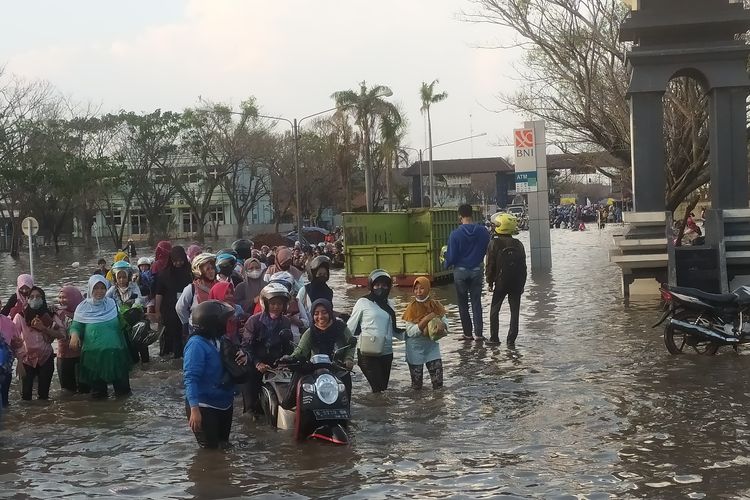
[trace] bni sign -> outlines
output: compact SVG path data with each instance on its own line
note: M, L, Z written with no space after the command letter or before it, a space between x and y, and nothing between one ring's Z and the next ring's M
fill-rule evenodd
M515 172L516 192L533 192L537 191L537 163L535 154L536 145L534 129L530 128L514 129L515 155Z

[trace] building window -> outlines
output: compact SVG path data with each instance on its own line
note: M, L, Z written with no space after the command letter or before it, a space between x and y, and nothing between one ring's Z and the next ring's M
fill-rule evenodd
M190 184L195 184L200 182L201 178L200 174L197 169L193 168L184 170L186 171L183 174L184 178L184 182Z
M134 235L147 234L147 221L145 213L143 210L131 210L130 218L131 226L131 234Z
M209 220L212 222L222 224L225 222L224 213L224 206L215 206L217 207L212 207L209 213Z
M182 214L182 233L191 233L196 232L198 227L198 223L196 218L191 211L184 211Z
M118 210L112 210L105 214L105 221L107 225L113 227L121 225L122 221L121 210L117 209Z

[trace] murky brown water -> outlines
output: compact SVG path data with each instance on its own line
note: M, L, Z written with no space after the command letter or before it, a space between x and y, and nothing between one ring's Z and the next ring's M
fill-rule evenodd
M412 497L606 498L611 497L725 498L750 496L750 429L745 409L750 399L750 357L727 352L715 358L670 357L663 346L660 332L649 328L659 314L656 298L625 304L620 300L618 270L607 261L608 233L553 231L554 272L547 278L531 277L522 304L521 333L515 350L466 344L453 336L441 341L447 384L442 392L411 392L401 345L397 347L391 390L381 395L368 394L362 374L354 376L353 445L337 449L317 443L294 444L287 433L275 432L236 413L232 437L235 447L225 453L199 450L185 420L180 370L174 361L156 361L132 374L133 397L92 403L84 396L65 397L54 387L51 402L19 402L15 384L0 436L0 497L29 498L101 496L150 498L307 497L383 498ZM80 251L57 258L50 252L37 265L38 280L54 293L63 281L83 283L96 258L84 259ZM27 264L2 257L0 264L4 298L11 292L16 273ZM340 274L335 275L337 309L346 310L364 292L346 287ZM452 286L437 290L446 303L455 304ZM448 306L455 332L458 324L456 306ZM85 270L69 267L72 261L89 262ZM506 309L501 316L501 334L509 321Z

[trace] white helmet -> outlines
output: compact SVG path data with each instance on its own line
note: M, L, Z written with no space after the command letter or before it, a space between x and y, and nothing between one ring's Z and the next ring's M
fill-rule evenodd
M211 263L215 265L216 261L216 255L212 253L203 252L205 253L201 253L194 258L191 264L191 268L194 276L198 278L202 275L200 267L207 263Z
M269 281L268 279L269 284L280 284L284 286L290 294L296 293L297 282L293 276L289 272L285 271L280 271L270 276Z
M264 310L268 310L270 300L273 298L279 297L285 300L285 304L284 308L285 310L291 298L290 294L286 286L278 282L272 282L267 285L261 290L260 295L261 300Z
M140 257L137 262L137 266L139 267L142 265L151 265L151 259L147 257Z

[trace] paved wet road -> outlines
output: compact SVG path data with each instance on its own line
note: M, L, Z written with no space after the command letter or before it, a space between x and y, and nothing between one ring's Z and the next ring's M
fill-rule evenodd
M362 374L355 376L353 444L346 448L333 448L316 443L294 444L287 433L273 431L236 414L232 438L235 448L225 453L198 450L185 421L180 371L174 361L156 361L134 372L132 398L93 403L83 396L64 396L53 386L52 401L21 403L15 395L0 432L0 497L30 498L59 497L218 498L246 496L376 498L396 497L569 498L729 498L750 496L750 429L745 411L750 398L750 357L727 352L713 358L669 357L658 332L649 326L660 316L656 297L625 303L619 298L618 270L607 262L610 233L554 231L553 236L554 271L547 277L531 277L522 304L521 332L516 350L465 343L454 335L441 341L446 377L445 390L412 392L401 346L397 346L391 390L381 395L368 394ZM37 267L41 283L53 293L64 281L84 282L96 258L84 259L78 252L57 258L47 253ZM348 310L363 291L346 287L340 274L334 276L337 309ZM7 297L17 272L26 263L0 258L0 273ZM452 286L436 290L448 308L454 333L458 320ZM396 291L401 308L406 303L405 291ZM501 329L507 328L508 312L501 314ZM73 260L85 263L80 269L70 267Z

